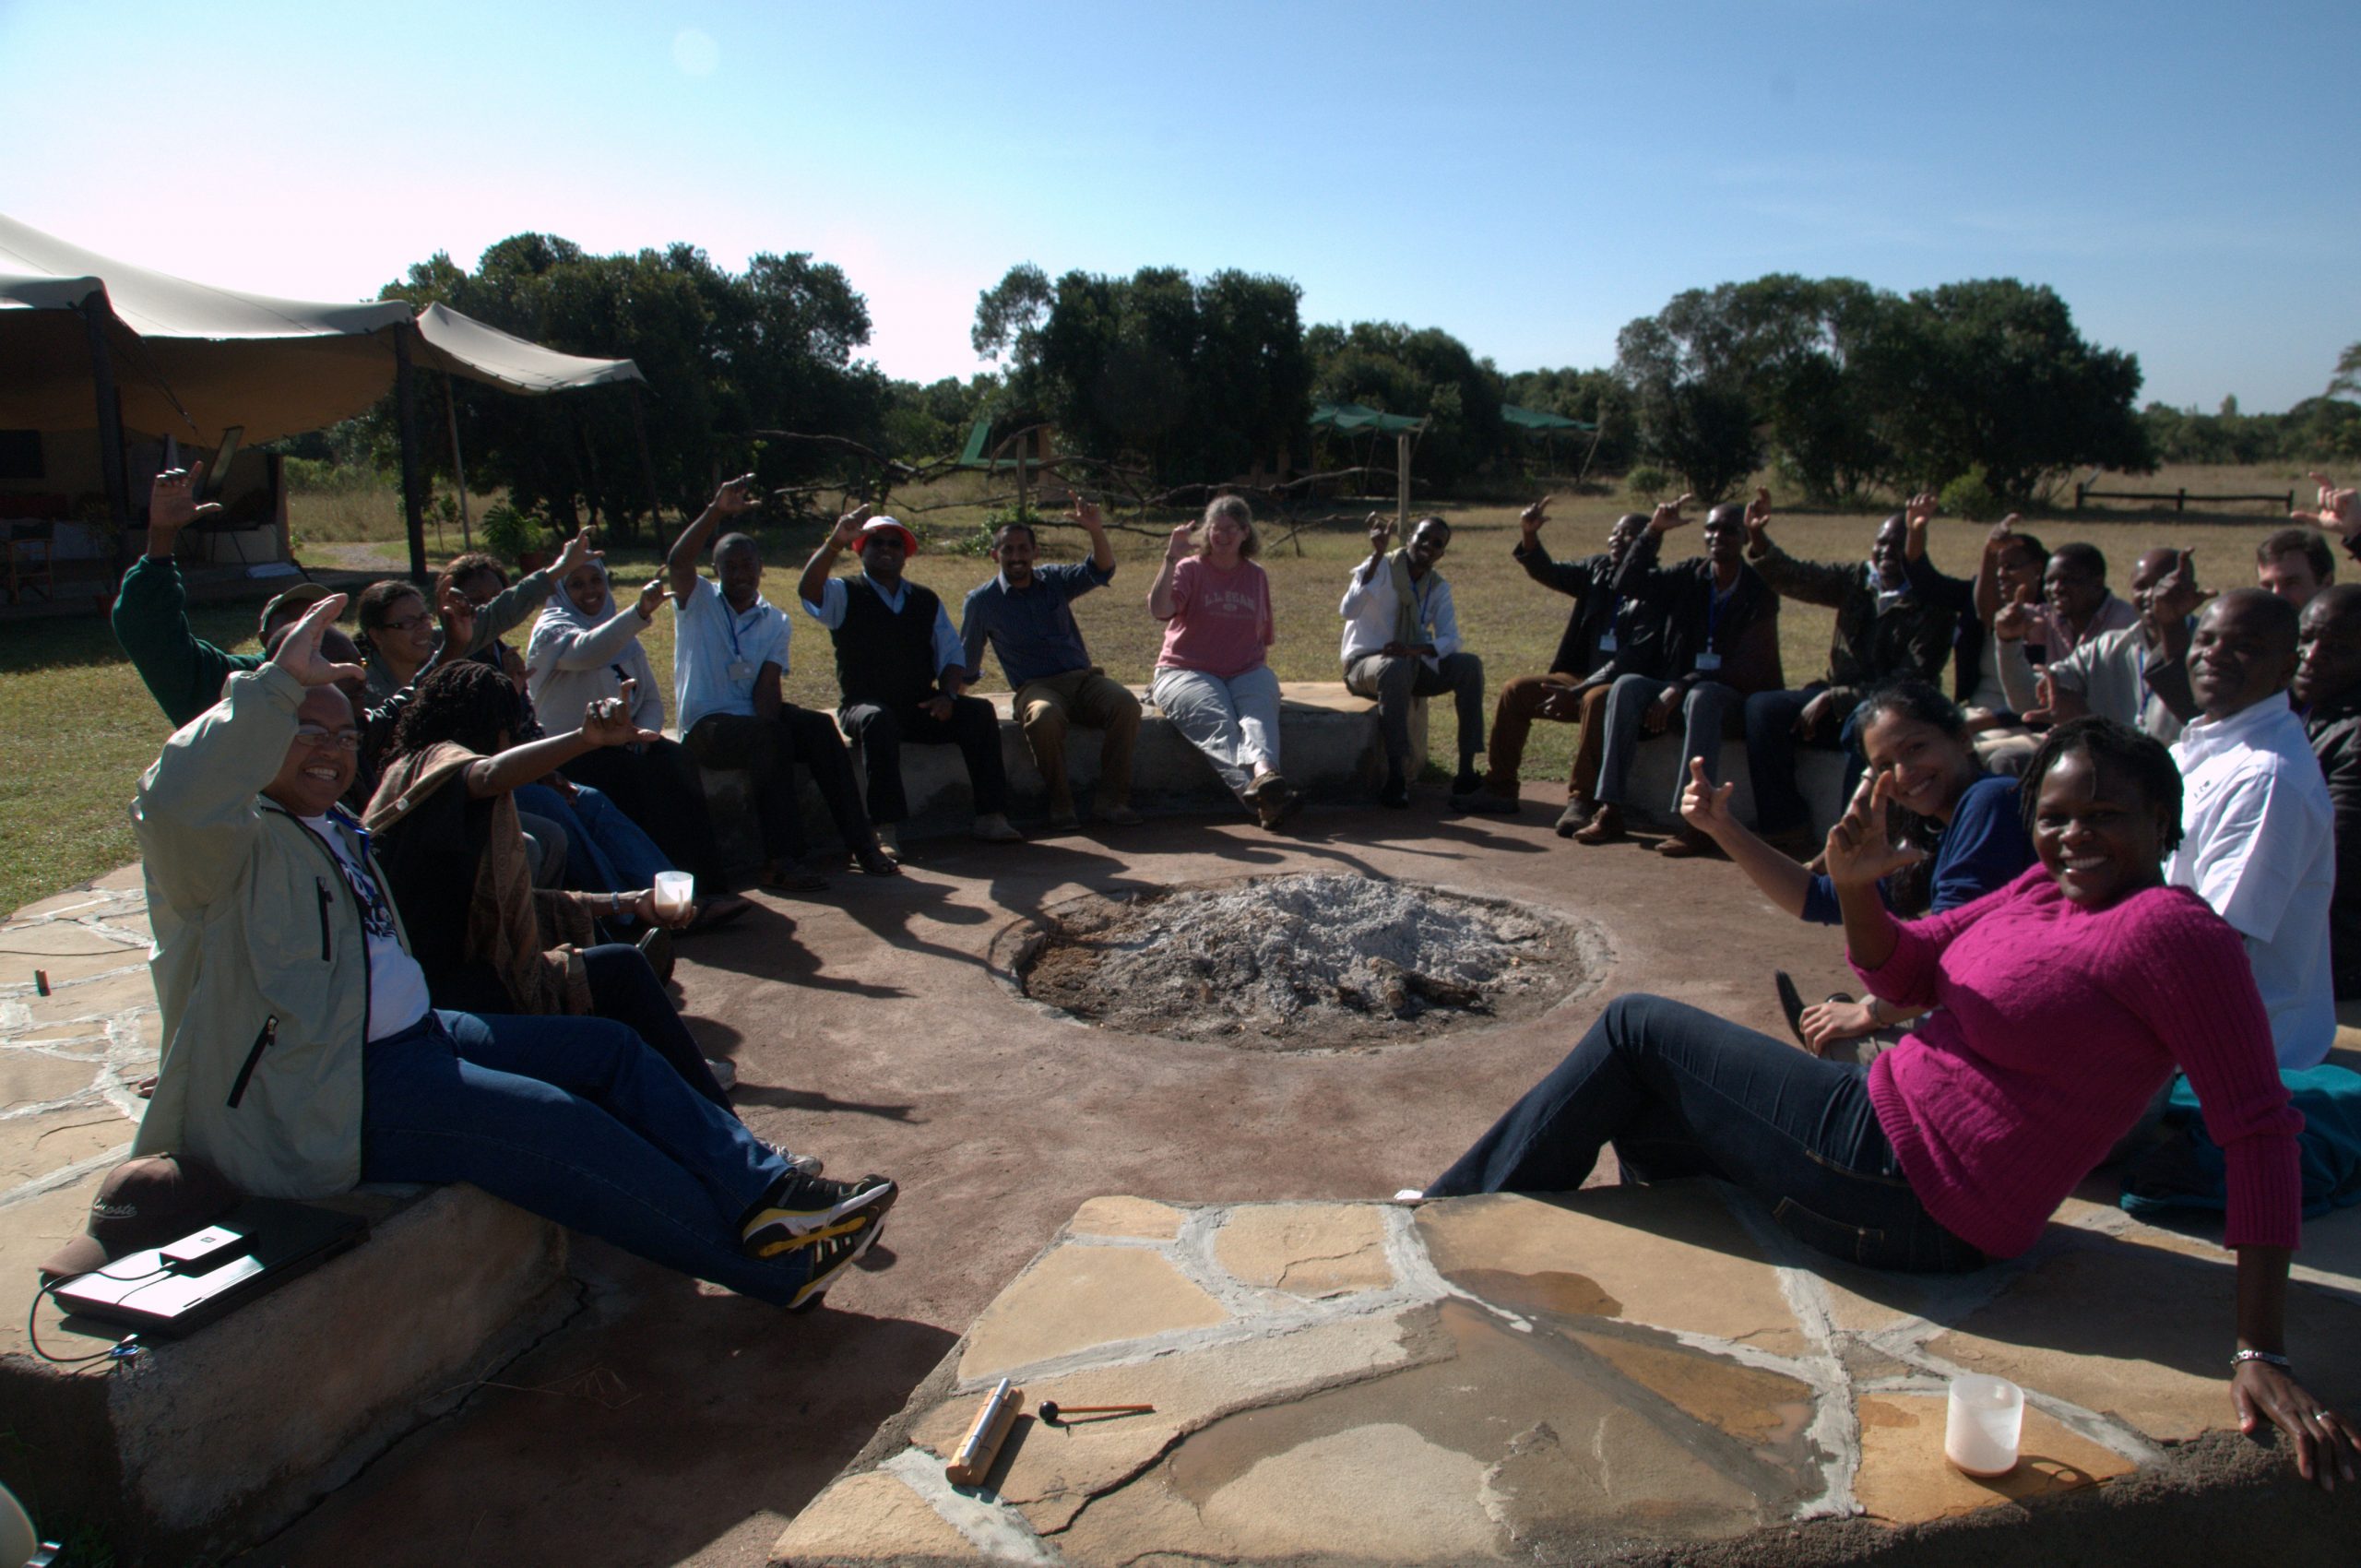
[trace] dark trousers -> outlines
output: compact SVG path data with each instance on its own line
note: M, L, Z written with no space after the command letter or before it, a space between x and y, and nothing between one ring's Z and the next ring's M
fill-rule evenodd
M665 739L639 745L598 748L566 763L561 769L570 779L602 791L657 843L669 861L709 879L718 874L710 816L696 775L694 759L676 741Z
M800 761L808 769L848 851L873 845L874 835L861 809L848 754L835 727L825 715L784 702L775 719L714 714L701 718L683 738L683 746L696 761L709 767L744 769L752 773L765 857L774 862L803 859L809 849L793 788L792 767Z
M582 953L595 1015L630 1027L642 1041L676 1070L696 1093L724 1109L730 1109L729 1099L707 1066L702 1051L644 955L635 944L609 944L585 949Z
M867 775L867 805L872 821L887 824L903 822L909 814L899 763L901 744L956 744L964 757L978 815L1003 813L1006 805L1006 784L997 715L991 704L979 697L955 698L949 720L938 719L919 705L849 704L839 709L838 719L847 736L861 749Z
M1752 785L1757 831L1767 835L1809 826L1809 808L1795 782L1797 745L1809 744L1821 749L1836 749L1844 716L1821 725L1807 741L1793 734L1794 725L1809 701L1826 687L1817 682L1801 690L1758 693L1745 699L1744 724L1749 767Z
M1430 1198L1489 1192L1563 1192L1580 1187L1605 1145L1613 1144L1627 1182L1706 1174L1730 1182L1758 1197L1787 1232L1820 1252L1870 1266L1925 1272L1958 1271L1982 1265L1983 1255L1934 1221L1913 1193L1869 1100L1866 1066L1827 1061L1695 1008L1654 996L1632 994L1613 1001L1571 1052L1426 1191Z

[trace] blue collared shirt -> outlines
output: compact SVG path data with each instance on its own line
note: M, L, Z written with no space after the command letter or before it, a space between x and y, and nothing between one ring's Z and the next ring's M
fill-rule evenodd
M984 646L989 640L1012 690L1021 689L1026 683L1089 667L1091 661L1070 604L1072 600L1110 581L1114 569L1101 573L1092 562L1036 567L1031 584L1023 590L1011 589L1002 575L970 591L965 599L960 635L966 666L979 671Z

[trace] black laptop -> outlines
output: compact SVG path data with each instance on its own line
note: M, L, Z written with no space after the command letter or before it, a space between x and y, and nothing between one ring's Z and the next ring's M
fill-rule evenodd
M148 1336L182 1336L363 1241L369 1226L362 1217L283 1200L248 1199L209 1227L160 1247L136 1252L53 1287L53 1299L61 1309L75 1316L128 1325Z

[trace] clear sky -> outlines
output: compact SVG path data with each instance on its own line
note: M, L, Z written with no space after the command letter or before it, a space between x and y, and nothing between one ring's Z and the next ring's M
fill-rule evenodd
M808 251L841 266L872 306L874 359L899 377L969 374L974 301L1015 262L1124 274L1145 264L1276 272L1301 284L1307 322L1381 318L1444 327L1506 369L1610 362L1617 329L1685 289L1786 270L1904 289L2004 274L2056 287L2092 341L2139 354L2150 399L2276 410L2323 387L2340 348L2361 338L2361 5L1869 3L1251 4L604 4L504 0L143 6L96 0L0 0L0 88L12 143L0 163L0 211L106 254L207 281L308 298L362 298L438 249L467 265L502 236L539 229L603 252L688 240L734 269L757 251Z

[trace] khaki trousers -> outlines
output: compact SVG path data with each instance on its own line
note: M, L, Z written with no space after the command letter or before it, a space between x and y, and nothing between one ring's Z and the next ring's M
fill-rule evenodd
M1048 789L1052 812L1070 812L1074 808L1065 758L1066 733L1073 723L1105 731L1097 799L1097 808L1128 805L1131 792L1133 755L1143 712L1136 695L1094 666L1026 683L1016 693L1012 707Z
M1501 687L1496 706L1488 760L1487 788L1496 793L1513 796L1518 790L1518 775L1531 724L1536 719L1578 723L1582 726L1569 781L1568 797L1595 798L1601 769L1605 735L1605 710L1611 684L1600 684L1577 693L1583 679L1568 673L1553 672L1513 679Z

